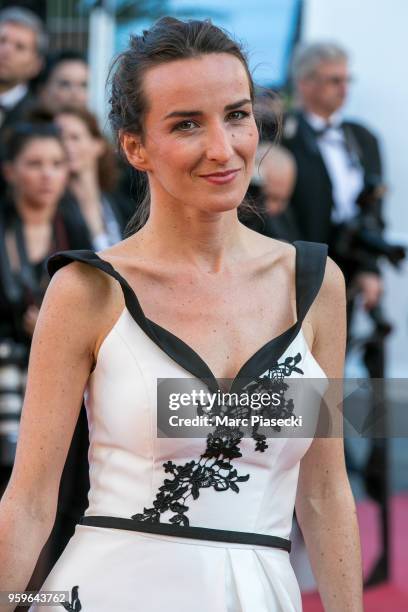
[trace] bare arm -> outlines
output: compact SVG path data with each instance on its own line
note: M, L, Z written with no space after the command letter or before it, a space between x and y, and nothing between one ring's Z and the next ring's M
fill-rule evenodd
M337 436L341 427L341 413L331 409L341 402L341 385L330 384L326 398L333 417L337 416L339 422L335 425L337 438L315 438L301 462L296 502L296 515L303 534L325 612L362 612L362 570L359 533L355 505L345 467L343 438ZM341 379L344 375L344 360L346 336L345 297L344 279L338 267L332 261L328 260L324 282L311 314L312 324L315 331L313 354L330 379Z
M82 264L75 263L58 272L52 280L45 297L34 333L29 365L27 386L22 414L16 458L11 478L0 504L0 590L25 590L40 553L51 531L55 518L60 478L82 402L83 394L93 361L94 348L98 335L99 316L94 316L102 311L101 298L104 283L100 273L93 274Z

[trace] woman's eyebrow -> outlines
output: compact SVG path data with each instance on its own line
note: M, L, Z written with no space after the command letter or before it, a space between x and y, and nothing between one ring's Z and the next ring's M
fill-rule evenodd
M238 108L247 104L252 104L252 100L250 99L242 99L234 103L228 105L224 107L224 111L234 110L234 109Z
M166 121L166 119L178 117L178 118L183 117L201 116L204 114L203 111L197 110L176 110L166 115L164 118ZM242 99L238 101L230 104L229 104L224 107L224 111L227 111L235 109L249 103L252 104L252 99Z
M182 110L178 111L174 111L168 114L164 117L165 120L169 118L180 117L198 116L202 116L204 114L202 111L196 110Z

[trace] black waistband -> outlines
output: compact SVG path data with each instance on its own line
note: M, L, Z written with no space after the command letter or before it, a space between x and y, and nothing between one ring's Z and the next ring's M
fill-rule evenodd
M181 526L163 523L152 523L137 521L133 519L105 516L82 516L78 524L90 526L138 531L147 533L212 541L279 548L284 550L290 553L291 547L291 541L280 537L254 533L214 529L199 527Z

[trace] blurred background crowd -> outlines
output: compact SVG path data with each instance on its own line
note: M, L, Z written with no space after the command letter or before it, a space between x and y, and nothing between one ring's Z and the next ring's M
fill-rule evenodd
M128 235L127 223L143 198L145 177L127 166L114 149L106 122L107 104L105 85L109 65L115 53L126 44L128 33L142 28L164 14L194 18L210 17L245 41L261 63L254 75L260 84L255 101L261 136L257 161L248 195L251 211L240 212L242 222L265 235L291 242L298 239L324 242L346 277L348 304L348 331L347 376L397 380L381 413L378 435L356 436L346 440L347 463L358 504L363 546L367 610L379 610L391 605L395 611L408 609L408 593L403 573L408 565L408 529L402 515L408 511L408 453L405 442L408 428L402 426L399 438L385 436L384 419L403 410L408 396L403 383L408 371L406 308L408 304L406 249L408 245L408 215L397 199L407 182L404 172L390 171L388 152L394 139L385 130L384 118L400 111L392 105L393 91L388 90L388 107L379 93L384 86L372 63L384 70L384 63L364 48L366 13L350 2L307 0L236 2L233 11L227 2L197 2L193 7L184 1L62 1L0 2L0 494L7 484L13 464L31 340L42 299L49 280L45 265L48 256L58 250L89 249L100 251ZM85 409L82 408L63 474L55 527L32 578L32 588L37 588L65 546L87 504L87 460L88 434ZM303 591L305 611L321 610L301 536L295 525L293 562ZM356 75L365 85L351 114L351 87ZM378 38L383 21L370 15L369 36ZM356 52L362 53L362 75L352 73ZM394 130L408 126L403 117L394 116ZM402 147L390 156L398 164L405 154ZM398 18L394 11L395 31L398 38ZM371 402L370 398L358 396L358 402ZM397 176L400 182L390 183L389 176ZM387 69L396 71L392 61ZM346 12L353 6L353 17Z

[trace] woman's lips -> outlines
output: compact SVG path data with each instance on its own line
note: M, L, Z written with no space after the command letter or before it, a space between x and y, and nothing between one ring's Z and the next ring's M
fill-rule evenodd
M204 179L213 184L221 185L226 184L234 180L235 177L239 171L239 169L230 170L223 172L219 172L203 175L199 175Z

